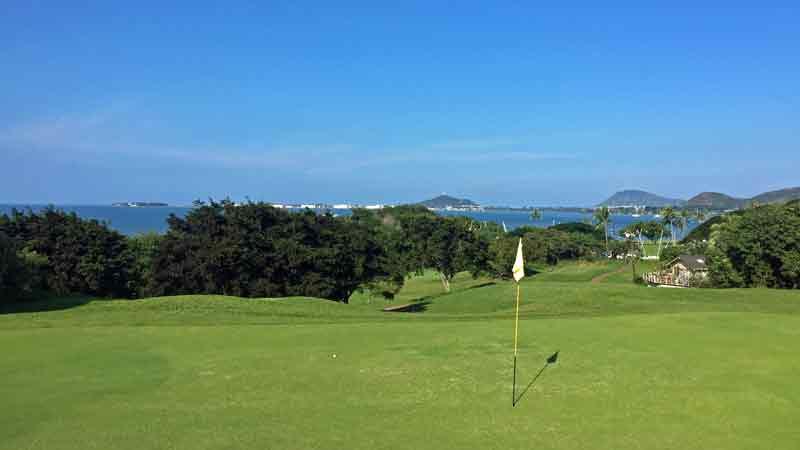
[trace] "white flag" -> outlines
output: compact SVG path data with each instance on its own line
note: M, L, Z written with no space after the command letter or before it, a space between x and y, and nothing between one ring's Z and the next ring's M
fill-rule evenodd
M515 262L512 269L513 278L518 282L525 276L524 268L524 264L522 244L522 239L520 238Z

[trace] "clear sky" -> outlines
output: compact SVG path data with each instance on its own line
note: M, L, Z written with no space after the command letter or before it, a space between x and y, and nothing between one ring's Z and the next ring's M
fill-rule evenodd
M232 2L53 2L5 1L0 16L0 202L103 203L132 200L184 203L207 197L277 201L408 202L446 193L490 204L587 205L599 202L616 190L634 187L684 199L706 189L742 196L800 184L800 10L799 2L588 2L565 7L540 6L544 2L433 2L262 1L249 5Z

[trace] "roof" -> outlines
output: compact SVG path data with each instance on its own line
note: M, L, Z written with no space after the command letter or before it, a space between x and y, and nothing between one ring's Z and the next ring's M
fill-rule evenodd
M672 266L679 262L683 265L690 270L694 271L703 270L707 270L706 258L702 255L680 255L671 261L667 266Z

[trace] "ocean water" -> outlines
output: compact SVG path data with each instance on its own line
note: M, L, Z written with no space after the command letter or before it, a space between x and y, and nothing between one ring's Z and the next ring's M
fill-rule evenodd
M82 218L95 219L106 223L112 228L124 234L131 235L149 232L165 233L168 227L166 221L171 213L182 218L190 211L192 207L142 207L138 208L97 205L53 205L58 209L68 212L74 212ZM483 222L488 221L506 225L509 230L522 226L547 227L556 224L574 222L591 222L591 214L587 213L553 211L543 210L541 219L533 222L529 212L517 211L492 211L474 212L440 211L439 214L449 216L467 216ZM642 221L659 220L655 217L646 215L636 218L625 215L612 215L609 233L614 236L618 230L633 222ZM14 209L40 211L47 205L20 205L0 204L0 214L8 214ZM344 215L350 214L349 210L333 210L333 214ZM694 221L690 221L687 232L698 224Z
M92 205L52 205L57 209L69 212L75 212L79 217L98 220L106 223L112 228L126 235L132 235L149 232L165 233L168 227L166 221L170 214L183 217L192 209L188 207L143 207L139 208ZM47 205L0 205L0 214L9 214L13 208L20 210L28 210L39 211L47 207Z

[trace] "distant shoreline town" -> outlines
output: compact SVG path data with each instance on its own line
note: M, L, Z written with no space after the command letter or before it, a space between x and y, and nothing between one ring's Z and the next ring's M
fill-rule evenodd
M668 206L683 209L694 209L710 211L731 211L754 205L773 203L780 203L800 198L800 187L795 187L762 193L751 198L737 198L715 192L703 192L687 200L669 198L639 190L626 190L617 192L606 200L594 206L587 207L533 206L513 207L509 206L483 206L469 199L452 197L444 194L415 204L423 206L433 211L474 212L499 211L534 211L532 210L587 213L606 206L612 213L641 215L658 213L660 209ZM359 209L376 210L397 206L399 204L313 203L296 203L266 202L278 209L347 210ZM145 207L165 207L170 205L160 202L136 202L112 203L114 207L140 208Z
M117 203L112 203L112 207L164 207L169 206L169 204L160 202L119 202Z

